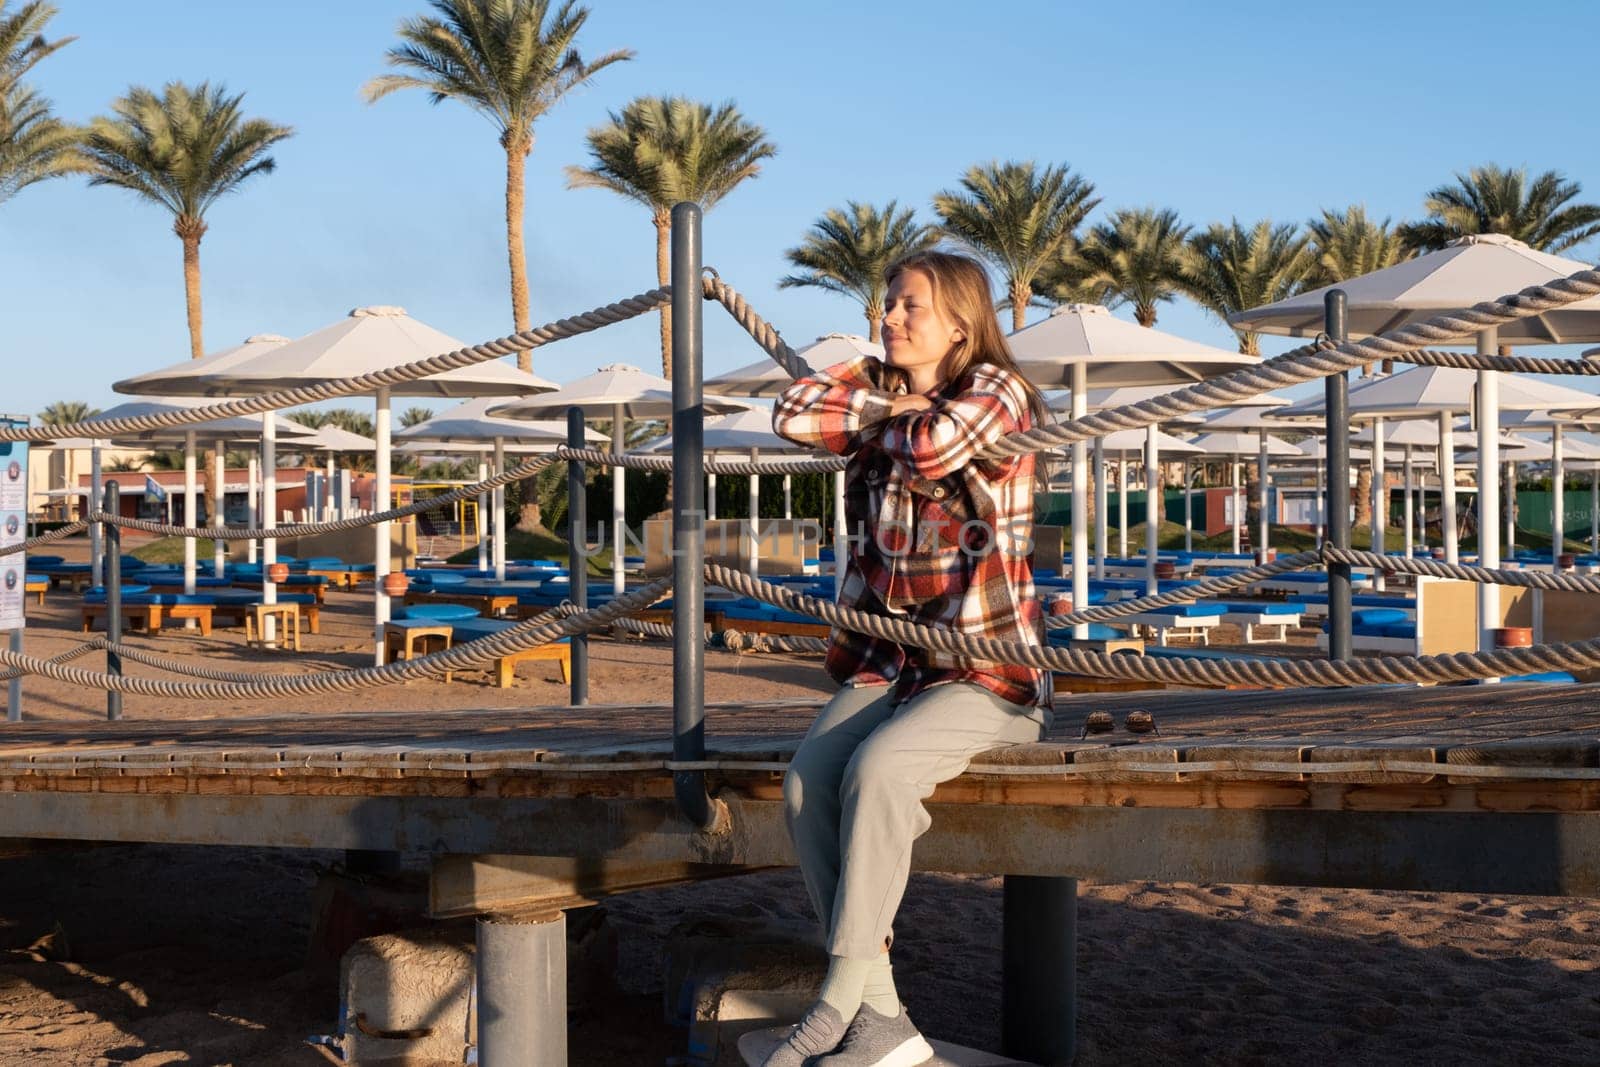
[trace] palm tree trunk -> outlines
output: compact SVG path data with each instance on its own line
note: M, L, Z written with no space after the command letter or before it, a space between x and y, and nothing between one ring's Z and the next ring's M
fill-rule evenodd
M670 280L670 243L671 221L670 213L659 210L653 213L653 221L656 231L656 262L659 286L666 287ZM670 379L672 375L672 327L671 306L669 302L660 308L660 337L662 368L662 376Z
M501 139L506 151L506 225L512 306L515 331L521 332L530 328L529 299L523 226L525 203L525 161L532 148L532 141L508 136ZM518 368L531 373L531 351L525 350L517 353Z
M881 305L877 307L869 306L865 309L865 316L868 322L869 328L868 339L874 343L881 343L881 324L883 316L883 309Z
M1011 297L1014 332L1020 330L1025 326L1026 312L1031 295L1031 286L1014 278L1011 283Z
M206 229L205 223L198 219L181 215L175 222L174 229L182 243L183 264L187 319L192 358L200 359L204 352L202 330L202 312L199 253L201 239Z

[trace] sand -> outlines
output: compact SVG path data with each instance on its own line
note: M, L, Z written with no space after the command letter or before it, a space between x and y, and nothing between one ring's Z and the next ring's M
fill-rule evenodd
M1596 1064L1600 1051L1600 901L1261 887L1086 883L1081 886L1079 941L1079 1064ZM334 1029L333 1008L307 968L311 889L318 875L342 863L341 853L160 846L60 848L0 861L0 1064L325 1064L302 1040ZM606 905L621 951L615 987L575 1018L570 1040L573 1065L660 1064L684 1052L684 1035L662 1022L660 952L666 930L688 915L731 915L807 920L808 910L796 872L778 871L613 898ZM897 927L896 970L911 1015L929 1035L985 1049L999 1047L1000 879L927 873L914 876ZM246 651L238 631L129 638L152 651L201 653L219 667L290 671L368 663L366 599L336 594L301 656ZM454 685L422 681L353 698L350 706L397 709L507 707L562 702L566 694L551 664L526 664L513 689L496 690L482 672L463 672ZM708 700L756 699L828 692L829 683L815 662L711 653L706 659ZM663 645L592 644L592 691L595 701L660 700L671 657ZM104 697L30 678L24 693L27 717L87 721L104 716ZM317 709L247 702L199 706L129 697L128 717L173 719L251 714L318 714ZM76 642L75 597L57 593L30 617L28 650L47 656Z

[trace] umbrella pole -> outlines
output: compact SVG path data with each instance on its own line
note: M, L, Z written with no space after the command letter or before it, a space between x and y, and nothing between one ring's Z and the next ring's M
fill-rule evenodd
M1093 457L1094 473L1093 490L1095 494L1095 579L1102 580L1106 577L1105 562L1108 552L1108 533L1109 515L1107 473L1107 464L1103 439L1096 437L1093 446ZM1085 494L1090 489L1086 483Z
M619 465L612 468L612 535L611 539L613 556L612 587L614 595L621 596L626 590L626 565L624 540L626 488L625 468ZM617 404L613 406L612 425L612 453L620 458L626 447L625 421L626 417L624 405Z
M759 476L753 473L749 476L748 491L748 507L750 547L749 556L749 573L753 576L759 575ZM759 449L752 448L750 457L753 464L759 461Z
M212 503L211 525L219 530L225 526L226 466L226 443L219 440L216 448L214 481L217 488L216 496ZM214 542L213 563L213 577L220 579L224 575L226 556L226 542L219 536Z
M495 580L502 583L505 579L506 564L505 539L506 541L505 490L503 485L492 490L491 507L493 522L493 561ZM497 435L494 439L494 467L496 475L503 474L505 470L505 451L504 438Z
M1126 560L1128 556L1128 548L1127 465L1125 451L1119 449L1117 463L1117 488L1119 499L1118 511L1119 515L1119 560Z
M1478 460L1479 565L1488 568L1498 568L1500 564L1499 523L1500 496L1499 415L1499 374L1492 371L1479 371L1478 376ZM1500 625L1498 586L1488 582L1478 584L1480 640L1479 649L1485 651L1493 649L1493 630ZM1498 347L1498 329L1487 329L1477 335L1477 353L1484 355L1495 355Z
M1500 484L1506 486L1506 546L1502 551L1503 557L1515 557L1517 553L1517 461L1513 459L1506 459L1506 480Z
M1556 566L1559 556L1565 551L1564 478L1563 429L1559 424L1552 428L1552 464L1553 468L1552 491L1552 539L1551 558L1552 566Z
M198 520L197 495L196 432L188 429L184 435L184 525L190 527L196 527ZM186 595L193 595L196 589L197 541L192 537L185 537L184 545L183 589ZM194 626L194 620L186 620L186 628Z
M835 591L836 598L842 588L847 562L847 547L845 543L847 532L845 509L845 471L839 470L833 473L833 487L834 533L833 540Z
M782 478L782 488L784 503L784 516L785 520L793 520L792 499L792 476L789 474L784 474Z
M1266 429L1258 429L1259 448L1258 461L1258 523L1259 533L1257 549L1257 561L1265 564L1269 554L1270 522L1268 507L1270 498L1268 483L1268 443Z
M259 454L252 454L248 460L247 469L247 522L250 528L256 528L259 524L260 509L259 504ZM247 563L254 564L258 563L258 541L253 538L247 541Z
M1438 415L1440 440L1438 460L1441 486L1441 534L1446 563L1456 564L1460 558L1457 540L1456 485L1452 414L1442 410Z
M1156 472L1159 459L1157 428L1153 423L1146 428L1145 483L1146 487L1146 511L1145 578L1147 595L1157 593L1156 567L1159 533L1158 514L1156 506Z
M1231 459L1232 469L1232 551L1237 556L1241 551L1241 531L1243 518L1240 459L1234 455Z
M1074 609L1081 610L1089 605L1089 567L1087 497L1089 491L1088 476L1088 449L1085 441L1076 441L1071 444L1071 550L1072 571L1071 576L1072 602ZM1081 361L1071 365L1071 412L1074 419L1082 418L1087 412L1087 365ZM1103 501L1103 472L1098 466L1103 454L1098 438L1095 443L1096 468L1095 491L1101 501L1096 513L1097 541L1100 550L1097 567L1103 571L1105 507ZM1076 640L1088 640L1088 624L1074 626L1072 637Z
M716 520L716 473L707 473L705 479L707 499L706 503L708 520Z
M1385 480L1386 458L1384 444L1384 419L1380 416L1373 418L1373 441L1371 461L1372 479L1371 552L1382 554L1386 551L1387 495ZM1377 568L1373 575L1373 589L1378 592L1385 592L1386 585L1382 568Z
M477 537L477 568L480 574L486 572L488 567L488 542L486 536L486 526L487 494L479 493L476 499L475 530ZM481 459L478 468L478 479L480 483L488 479L488 463Z
M97 439L91 450L91 488L88 513L100 512L102 503L103 483L102 449ZM103 566L102 523L93 521L90 525L91 581L94 586L104 586Z
M1184 458L1184 492L1185 514L1185 552L1193 552L1193 491L1192 480L1193 474L1190 459Z
M388 386L378 388L375 398L375 434L376 442L375 465L374 512L382 512L390 507L391 487L391 393ZM374 580L375 592L374 615L374 661L381 666L384 654L384 629L391 616L390 599L384 588L384 579L391 569L391 522L374 523Z
M261 486L262 500L259 524L264 531L269 531L276 526L276 429L275 412L262 412L262 455ZM263 538L261 551L263 604L277 603L277 584L269 579L268 570L277 559L276 539L269 534ZM276 617L269 614L263 619L261 641L268 647L274 647L276 635Z
M1326 522L1326 473L1323 454L1319 452L1315 457L1316 496L1313 504L1315 515L1315 546L1320 550L1324 542Z
M1412 446L1408 443L1403 446L1403 483L1404 551L1407 558L1413 557L1415 550L1414 530L1415 524L1415 513L1413 497L1413 467Z
M323 521L331 521L337 517L334 512L334 492L336 473L336 452L330 451L327 458L324 488L323 515Z

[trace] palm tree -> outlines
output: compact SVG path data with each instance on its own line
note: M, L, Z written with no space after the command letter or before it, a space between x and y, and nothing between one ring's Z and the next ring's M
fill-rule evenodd
M1064 166L1038 169L1032 161L973 165L961 179L962 190L936 193L932 203L945 233L963 243L1002 271L1015 331L1023 327L1034 280L1061 253L1086 215L1098 204L1093 185Z
M1118 211L1107 221L1095 226L1081 245L1075 245L1072 259L1058 259L1055 274L1059 284L1080 275L1077 287L1101 291L1103 303L1132 305L1136 321L1144 327L1154 327L1159 303L1171 302L1181 290L1179 278L1190 227L1181 223L1175 210L1146 208Z
M1399 231L1391 225L1388 218L1376 223L1369 219L1363 205L1354 205L1341 212L1324 209L1320 219L1313 219L1307 224L1312 262L1303 283L1306 288L1318 288L1355 278L1396 264L1416 254L1402 240Z
M193 87L172 81L159 94L138 85L112 104L113 115L93 118L86 132L83 148L92 184L123 188L169 210L174 215L174 231L182 243L187 316L192 358L203 356L199 248L208 227L205 212L225 195L238 190L251 177L273 171L275 162L268 150L293 134L293 128L242 115L243 94L229 96L222 86L203 82Z
M24 74L40 61L77 38L70 37L46 41L43 28L58 11L55 7L40 0L24 4L8 16L5 1L0 0L0 203L4 203L22 189L34 183L81 171L82 163L75 151L80 131L54 117L50 102L21 80Z
M1419 251L1437 250L1461 236L1494 232L1510 236L1535 249L1557 254L1600 234L1600 205L1572 202L1581 192L1581 186L1555 171L1545 171L1529 182L1526 168L1504 169L1490 163L1455 175L1455 184L1435 187L1423 202L1429 216L1424 221L1400 226L1400 235L1409 248Z
M601 69L634 56L631 50L614 51L586 64L573 44L590 12L567 0L552 15L549 0L431 0L434 14L405 19L397 30L401 42L386 52L387 65L406 72L372 78L362 90L369 103L402 89L426 89L433 104L456 99L489 119L498 129L506 158L505 216L514 327L518 333L529 329L529 299L523 231L525 165L535 143L533 124L561 101L570 90L589 81ZM531 352L518 352L518 367L531 371Z
M731 102L714 107L679 97L640 97L609 117L608 123L590 130L586 139L592 162L587 167L567 166L568 188L604 188L646 206L656 230L657 283L664 286L669 280L669 243L672 205L690 200L708 211L744 181L760 175L760 160L772 158L777 150L761 126L748 122ZM663 376L670 378L672 365L670 307L663 306L660 317Z
M1185 252L1180 278L1182 289L1199 304L1225 321L1229 315L1293 295L1313 263L1307 238L1292 224L1275 225L1265 219L1246 229L1236 219L1227 224L1216 223L1191 238ZM1238 331L1240 353L1259 356L1258 334Z
M40 411L39 420L42 425L66 425L90 419L101 413L100 409L92 407L86 402L78 401L57 401L50 404Z
M915 221L913 209L900 210L894 200L881 209L849 200L844 209L830 209L814 223L800 246L786 251L786 258L802 272L780 279L779 288L815 287L857 299L862 304L872 342L879 342L887 287L884 276L888 267L905 256L932 246L939 238L932 228Z
M401 413L399 417L399 424L402 429L406 429L431 419L434 414L432 410L419 406L412 406Z

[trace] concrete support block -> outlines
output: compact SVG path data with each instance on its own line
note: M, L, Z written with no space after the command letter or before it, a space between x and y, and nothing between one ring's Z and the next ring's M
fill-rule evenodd
M345 1056L351 1063L362 1064L401 1059L463 1062L476 1026L472 1017L473 959L469 929L437 927L369 938L356 943L345 956L341 969L341 1026Z

